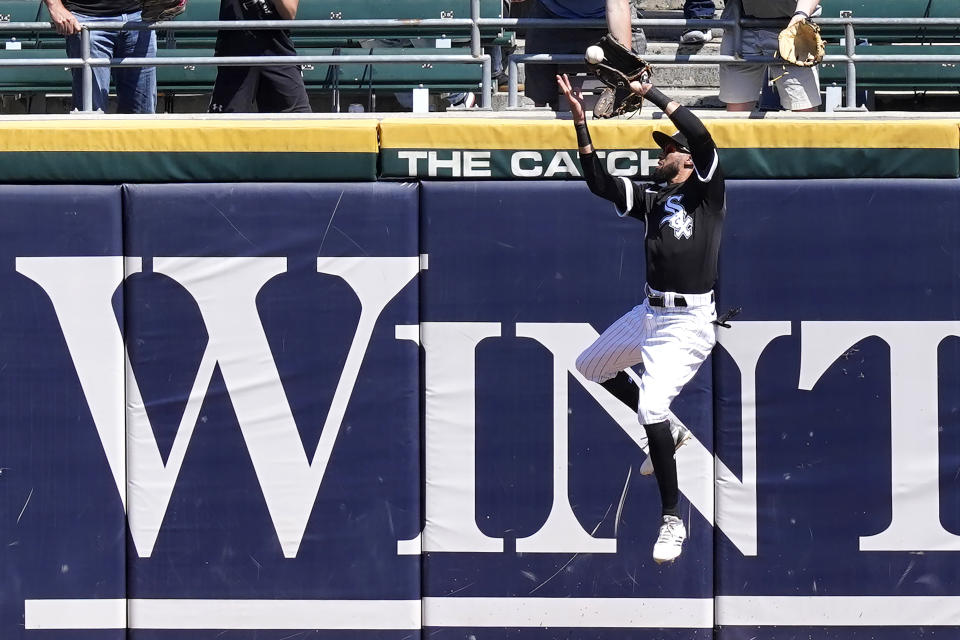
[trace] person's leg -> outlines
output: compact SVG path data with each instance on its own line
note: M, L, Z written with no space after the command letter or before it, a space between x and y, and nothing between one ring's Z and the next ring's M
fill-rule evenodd
M109 104L109 92L111 72L110 67L100 66L92 67L93 82L92 87L93 109L107 112ZM116 32L94 30L90 32L91 57L98 58L110 58L113 53ZM82 90L82 68L72 68L71 72L72 76L72 101L74 109L79 110L83 109ZM66 55L71 58L81 58L81 38L80 33L66 37ZM74 12L75 17L82 23L94 23L98 21L119 20L118 16L105 18L82 15Z
M262 113L310 113L311 111L301 69L296 65L285 65L287 66L260 67L260 80L256 96L258 111Z
M765 67L762 65L745 63L719 65L719 99L726 104L727 111L752 111L756 105L762 85ZM757 43L757 35L755 30L743 29L742 51L743 55L763 55ZM736 45L732 37L724 37L720 51L720 55L735 55Z
M818 72L815 67L804 67L790 66L781 73L778 67L771 68L771 73L776 73L779 77L774 81L776 86L783 108L792 111L808 111L813 112L818 111L822 101L820 90Z
M675 444L671 433L669 421L665 420L655 423L644 425L648 440L648 445L661 499L661 515L671 515L679 518L678 504L679 500L679 492L675 454Z
M632 381L626 372L621 370L612 378L600 383L605 389L629 408L636 412L638 408L639 387Z
M524 95L534 101L536 106L549 106L556 109L559 104L558 93L555 77L557 73L557 65L545 64L524 64ZM525 42L525 54L557 53L557 39L565 37L557 29L531 28L527 30ZM532 4L528 18L557 18L536 0L526 0Z
M650 315L649 308L644 304L634 308L613 323L588 347L576 359L576 369L586 379L603 385L625 403L632 404L631 394L618 389L626 389L626 383L631 384L623 370L642 362L642 342L646 339L648 327L646 317Z
M655 309L652 317L648 321L653 327L641 350L645 368L639 385L638 416L647 433L649 452L661 498L661 523L658 540L654 546L654 559L658 562L671 561L679 555L686 535L678 512L679 492L675 454L677 446L671 427L670 404L696 372L710 353L716 341L713 307L709 306L689 309Z
M219 66L208 112L213 113L256 113L255 101L259 79L259 72L257 67L233 67Z
M114 69L118 102L118 113L155 113L157 98L156 67L126 67ZM156 32L151 30L118 31L115 55L121 57L152 58L156 56ZM138 12L126 14L121 18L125 21L139 21L142 13Z

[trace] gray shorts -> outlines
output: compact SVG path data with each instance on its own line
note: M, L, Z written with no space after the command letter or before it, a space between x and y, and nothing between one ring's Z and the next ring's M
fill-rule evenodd
M607 34L607 29L529 29L526 36L525 52L531 54L549 53L554 54L583 54L587 47L594 44ZM524 94L540 105L546 104L555 109L560 104L556 76L560 69L557 64L526 64L525 69L525 85ZM526 18L557 18L536 0L527 0L535 2ZM633 32L633 50L641 56L646 51L646 41L642 30ZM635 4L631 2L632 16L637 17Z
M783 108L790 110L801 110L819 106L822 102L819 89L819 79L816 67L801 67L793 65L771 65L769 68L770 78L774 80ZM726 103L745 103L757 101L763 85L765 64L735 63L719 66L720 100ZM778 49L778 32L758 29L743 29L743 55L772 56ZM733 55L736 47L732 37L724 37L721 47L721 55Z

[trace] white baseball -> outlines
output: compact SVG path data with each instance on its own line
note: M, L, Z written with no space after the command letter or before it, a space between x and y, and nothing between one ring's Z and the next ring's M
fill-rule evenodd
M585 58L590 64L600 64L604 59L604 53L602 48L596 45L592 45L586 49Z

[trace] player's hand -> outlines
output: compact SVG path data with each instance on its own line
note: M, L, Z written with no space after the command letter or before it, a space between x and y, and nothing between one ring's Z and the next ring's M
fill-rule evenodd
M587 120L583 106L583 97L581 92L574 93L569 79L567 74L556 76L558 87L568 101L573 120L575 124L583 123Z
M788 28L799 22L805 21L806 17L802 14L797 14L792 17L792 18L787 28Z
M79 33L81 29L80 24L75 16L59 2L51 2L48 6L52 25L58 34L65 36L72 35Z
M650 83L642 83L639 81L634 81L630 83L630 88L632 92L638 95L643 96L654 86Z

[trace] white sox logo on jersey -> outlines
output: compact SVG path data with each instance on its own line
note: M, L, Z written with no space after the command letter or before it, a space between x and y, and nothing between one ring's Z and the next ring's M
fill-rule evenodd
M665 223L669 223L677 239L690 239L693 234L693 228L694 224L693 219L685 210L681 203L683 195L675 195L668 198L664 206L665 210L670 214L663 217L660 222L661 227Z

